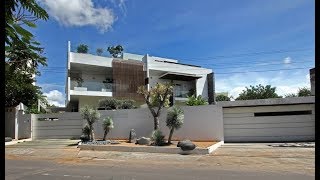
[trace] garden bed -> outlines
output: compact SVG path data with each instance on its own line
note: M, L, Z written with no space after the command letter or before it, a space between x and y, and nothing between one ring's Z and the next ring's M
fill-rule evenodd
M125 140L117 140L120 144L108 144L102 145L92 144L88 145L88 144L79 143L78 147L82 150L86 150L107 151L114 151L135 152L142 152L161 153L183 153L183 151L178 147L177 146L178 141L173 141L171 145L156 146L150 145L140 145L133 143L129 143ZM211 141L205 142L201 142L193 141L197 148L189 152L192 154L207 154L211 153L216 149L223 144L223 141L217 142Z

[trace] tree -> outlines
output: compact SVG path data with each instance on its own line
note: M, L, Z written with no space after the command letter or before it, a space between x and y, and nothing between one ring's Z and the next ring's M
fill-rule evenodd
M93 129L94 131L93 124L97 121L98 121L100 117L100 113L96 110L86 105L85 107L84 105L84 107L80 109L80 113L83 119L85 119L87 122L87 124L90 130L90 140L93 141L94 139L94 134Z
M170 127L170 132L168 140L168 144L171 144L171 140L174 130L181 128L184 122L184 113L182 109L175 106L168 110L166 122L166 125L169 129Z
M108 50L108 51L112 56L112 57L116 58L120 56L122 53L124 49L123 48L121 45L116 45L118 46L109 46L107 50Z
M103 49L101 48L97 48L96 50L96 54L100 56L103 54Z
M163 107L168 107L169 105L169 98L171 95L173 91L173 87L171 83L164 83L166 84L157 83L155 86L148 91L145 86L140 86L137 91L138 93L143 95L146 103L150 111L154 118L154 130L158 130L159 128L159 118L161 111Z
M193 96L188 96L188 101L187 99L186 105L191 106L207 105L209 103L204 99L203 99L201 95L200 95L196 97L196 95L191 95Z
M5 94L6 98L5 103L5 107L12 107L16 106L21 102L28 106L32 106L42 95L41 88L32 84L36 81L33 76L41 74L37 69L39 65L46 66L46 58L42 56L43 52L43 48L41 47L39 42L35 41L32 33L25 29L25 26L32 28L36 28L35 22L40 19L47 20L48 16L47 12L38 5L35 0L22 1L16 0L6 0L5 7L5 29L6 33L5 40L5 71L6 77Z
M230 97L227 96L222 94L220 94L216 96L216 101L230 101Z
M299 88L298 92L297 96L298 94L298 97L311 96L311 90L309 88L305 87L301 88Z
M103 139L105 142L106 137L110 130L114 128L113 122L112 118L108 117L103 120L103 124L104 134Z
M88 45L82 44L80 44L77 48L77 53L88 53Z
M271 87L271 85L262 86L261 84L254 86L250 86L250 88L246 87L246 90L243 90L243 92L239 94L239 96L235 99L238 100L245 100L260 99L277 98L281 98L281 96L278 96L276 92L275 93L276 87Z
M291 94L287 94L286 93L285 98L293 97L297 97L298 96L294 93L289 93Z

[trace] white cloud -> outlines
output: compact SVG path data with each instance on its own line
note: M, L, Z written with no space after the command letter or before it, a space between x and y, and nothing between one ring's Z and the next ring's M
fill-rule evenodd
M125 5L126 0L112 0L110 1L120 9L124 16L126 16L127 12L126 3Z
M39 2L44 5L48 12L50 16L57 20L60 23L67 26L94 26L98 29L103 33L109 30L116 19L114 15L112 10L108 8L95 7L92 0L44 0Z
M57 90L53 90L48 93L45 93L42 95L46 96L49 104L52 104L56 106L63 107L65 106L65 99L64 94Z
M284 64L290 64L292 60L290 57L286 57L283 61Z

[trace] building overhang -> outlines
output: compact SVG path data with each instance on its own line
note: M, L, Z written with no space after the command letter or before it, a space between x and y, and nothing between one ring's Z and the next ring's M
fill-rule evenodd
M168 72L166 73L165 73L158 78L163 79L175 80L186 81L190 81L195 80L200 78L202 77L194 74L179 73L173 72Z

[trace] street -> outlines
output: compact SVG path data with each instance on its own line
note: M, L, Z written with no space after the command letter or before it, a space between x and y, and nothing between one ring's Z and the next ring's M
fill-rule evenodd
M226 144L219 148L216 152L209 155L189 155L154 153L132 152L102 151L81 151L76 147L77 140L41 140L37 141L23 142L13 145L6 146L5 157L5 178L8 179L81 179L111 179L115 180L152 179L240 179L246 180L251 179L270 179L275 180L279 179L283 180L288 179L301 179L306 180L315 178L315 155L314 148L278 147L273 147L268 144L256 143L247 144L243 143L239 144Z
M286 173L264 172L246 170L248 171L225 170L210 168L211 169L198 167L190 168L181 168L168 165L169 166L136 166L132 164L125 166L119 166L115 163L101 166L102 165L87 165L63 164L50 161L34 160L6 160L6 172L5 178L9 180L19 179L30 180L40 180L44 179L48 180L55 179L81 179L126 180L152 179L157 180L167 179L195 180L203 180L222 179L227 180L231 179L248 180L254 179L269 180L281 179L282 180L308 180L314 179L314 176L291 173Z

